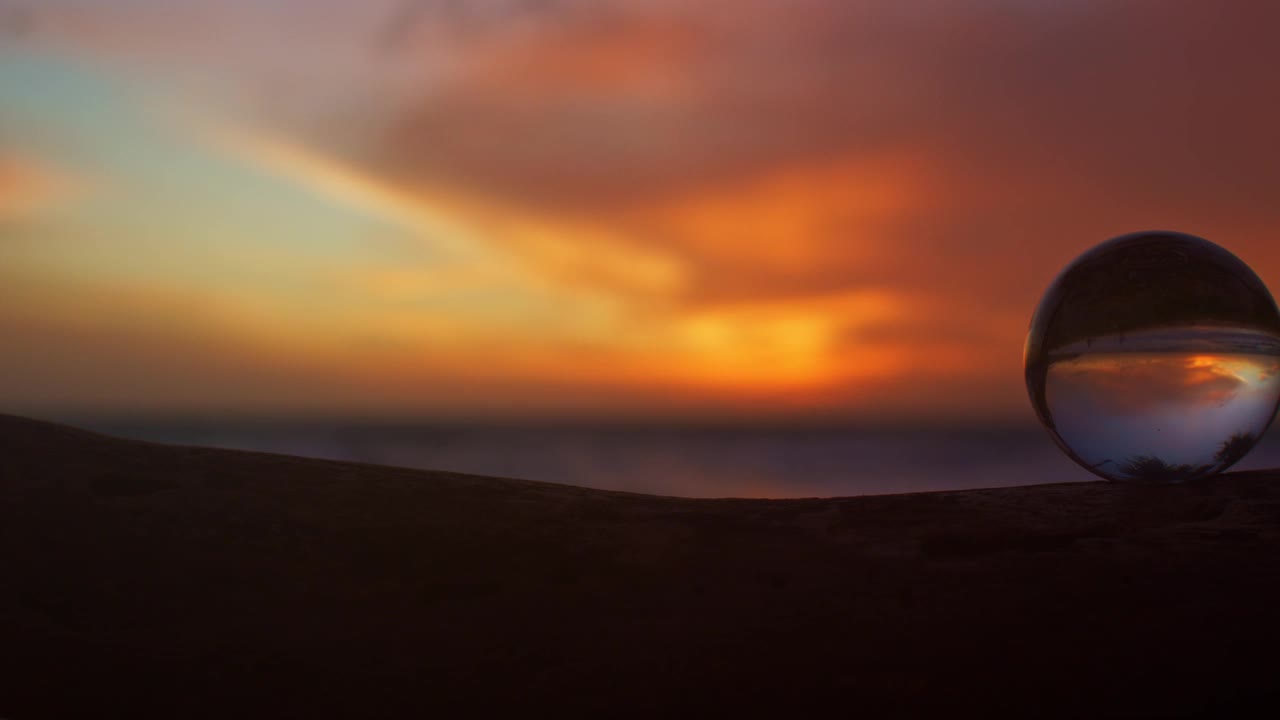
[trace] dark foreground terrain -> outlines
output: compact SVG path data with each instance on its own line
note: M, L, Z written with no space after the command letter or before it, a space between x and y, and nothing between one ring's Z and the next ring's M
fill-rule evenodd
M761 713L851 717L1280 717L1280 473L1244 473L1177 487L1088 484L820 500L690 500L625 494L530 482L124 441L32 421L0 416L0 717L280 718L473 716L491 709L519 716Z

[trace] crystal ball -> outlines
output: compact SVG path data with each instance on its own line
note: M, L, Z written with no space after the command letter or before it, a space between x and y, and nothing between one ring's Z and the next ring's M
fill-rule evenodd
M1111 481L1177 483L1207 477L1227 469L1251 450L1269 426L1280 402L1280 313L1265 285L1245 263L1220 246L1194 236L1171 232L1142 232L1114 238L1084 253L1061 272L1048 289L1033 316L1024 351L1025 380L1035 412L1060 447L1081 466Z

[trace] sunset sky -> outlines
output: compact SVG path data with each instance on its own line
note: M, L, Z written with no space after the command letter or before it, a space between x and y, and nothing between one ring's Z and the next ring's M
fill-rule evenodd
M0 411L42 415L76 412L414 415L837 416L878 419L1029 419L1021 368L1022 341L1038 297L1065 263L1095 243L1133 230L1171 229L1203 236L1240 255L1273 289L1280 286L1280 50L1278 2L1026 0L464 0L0 0Z

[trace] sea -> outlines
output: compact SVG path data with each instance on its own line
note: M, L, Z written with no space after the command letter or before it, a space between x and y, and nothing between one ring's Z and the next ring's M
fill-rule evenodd
M762 425L653 423L403 423L324 421L80 419L79 425L117 436L171 444L216 447L414 468L536 480L602 489L691 498L791 498L851 496L1095 481L1099 479L1070 460L1038 425L880 427L845 423L809 423ZM1280 432L1272 431L1234 469L1280 468Z

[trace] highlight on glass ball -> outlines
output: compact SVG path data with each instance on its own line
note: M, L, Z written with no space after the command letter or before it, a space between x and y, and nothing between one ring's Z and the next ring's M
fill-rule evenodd
M1175 483L1208 477L1226 469L1248 454L1271 423L1280 400L1280 312L1263 282L1244 262L1220 246L1198 237L1172 232L1142 232L1118 237L1089 250L1064 269L1047 290L1032 319L1024 356L1027 387L1037 415L1062 449L1078 463L1099 476L1116 481Z

